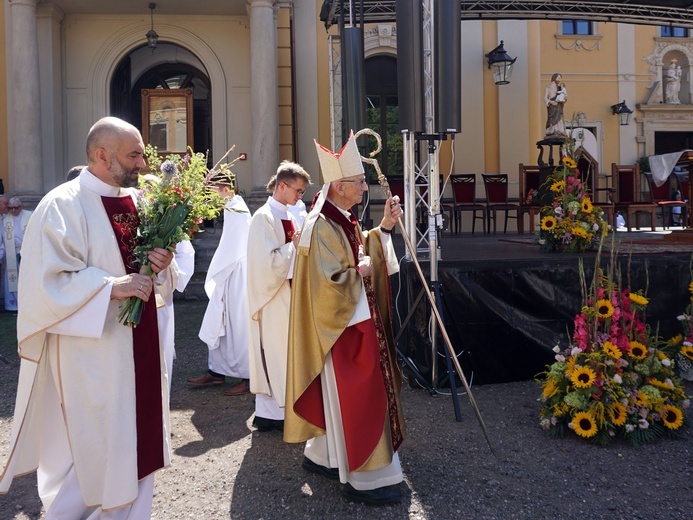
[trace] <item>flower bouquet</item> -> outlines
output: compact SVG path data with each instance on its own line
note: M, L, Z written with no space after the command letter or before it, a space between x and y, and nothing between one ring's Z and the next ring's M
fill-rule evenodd
M203 221L216 218L224 207L225 201L221 196L209 183L212 176L226 175L232 180L234 176L230 169L231 164L217 164L210 171L207 167L207 155L190 151L184 156L170 155L164 159L158 155L156 148L146 145L145 156L150 170L158 173L141 176L137 204L137 208L140 221L137 232L138 245L134 249L135 258L142 274L153 276L148 257L148 252L155 248L164 248L175 252L175 244L192 237ZM121 305L117 320L127 326L136 327L140 321L144 301L133 296L124 300ZM233 148L233 146L222 159L223 160Z
M571 430L580 437L605 445L620 436L638 445L675 432L682 426L689 402L680 381L674 375L674 362L663 348L664 344L645 322L642 316L649 302L641 291L633 292L620 286L620 277L614 278L597 267L593 284L587 286L581 264L583 301L582 311L575 316L573 342L567 349L554 348L556 362L547 367L540 382L542 388L541 427L554 437L561 437Z
M693 381L693 282L689 284L690 302L683 314L677 317L683 328L683 334L679 334L670 339L664 349L671 358L675 359L677 371L680 377L689 381Z
M560 250L580 252L596 247L609 230L602 210L592 204L589 193L583 183L574 158L574 140L567 139L563 149L564 155L559 166L548 176L542 187L553 195L552 204L541 207L541 229L539 235L539 242L543 250L552 251Z

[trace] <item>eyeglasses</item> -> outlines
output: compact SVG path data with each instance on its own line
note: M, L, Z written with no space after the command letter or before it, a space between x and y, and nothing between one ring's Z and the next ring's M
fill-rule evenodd
M7 206L7 208L10 210L19 209L22 207L20 206Z
M284 185L293 190L300 196L302 196L305 194L305 190L295 188L287 183L285 182L283 182Z
M366 181L365 179L362 179L358 180L342 180L339 182L357 183L357 185L360 189L365 183L366 185Z

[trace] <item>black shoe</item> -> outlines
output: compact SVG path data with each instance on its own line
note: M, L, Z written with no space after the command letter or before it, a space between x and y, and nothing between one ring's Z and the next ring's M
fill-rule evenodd
M284 420L274 420L256 416L253 420L252 425L257 428L257 430L261 432L265 432L275 430L283 432L284 426Z
M378 506L400 503L401 498L401 492L398 484L378 488L371 490L362 491L356 490L351 484L346 483L342 490L342 496L349 501L363 503L367 505Z
M314 462L305 456L303 457L302 468L305 470L325 477L331 480L339 480L339 468L331 468L320 465Z

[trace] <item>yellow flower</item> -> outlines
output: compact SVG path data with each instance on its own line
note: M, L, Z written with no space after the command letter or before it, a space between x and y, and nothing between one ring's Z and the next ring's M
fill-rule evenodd
M664 382L658 380L654 378L649 378L649 379L648 383L653 386L667 390L671 390L674 388L672 383Z
M643 392L642 391L638 391L636 396L634 400L634 404L638 406L648 406L649 402L648 396Z
M648 304L649 300L645 297L639 294L635 293L631 293L630 292L629 297L632 302L637 305L644 306Z
M558 391L558 387L556 383L553 379L548 379L545 384L543 390L543 395L545 398L549 398L556 394Z
M601 299L597 301L596 306L598 317L603 319L608 318L612 316L614 312L614 308L610 301L605 299Z
M629 357L640 360L644 359L647 355L648 352L646 346L641 343L637 341L631 341L630 344Z
M563 163L570 169L575 169L577 166L576 162L571 158L569 157L564 157L563 159Z
M552 231L556 226L556 221L555 217L551 216L547 216L541 219L541 229L545 231Z
M611 422L614 426L622 426L626 421L627 417L627 413L626 408L621 402L616 402L612 404L609 410L609 415Z
M597 425L593 416L588 412L577 412L572 421L572 425L574 430L577 435L587 438L593 437L597 432Z
M576 363L577 359L575 356L570 356L566 363L566 367L565 371L566 375L571 376L575 368Z
M603 349L605 353L614 359L618 359L622 357L622 353L620 349L610 341L605 341L603 345Z
M576 367L570 377L573 384L576 388L587 388L591 387L594 382L596 378L596 373L592 369L588 367L580 366L581 367Z
M672 430L676 430L682 426L684 417L681 409L675 406L667 404L662 412L661 415L664 426Z
M683 346L680 351L681 354L690 360L693 361L693 347L691 346Z
M581 227L577 226L574 226L571 230L571 234L574 236L581 238L585 238L585 239L589 238L589 234Z
M657 356L660 361L669 360L669 358L663 351L659 350L657 350Z
M692 295L693 293L693 283L692 281L689 285L689 291Z
M588 198L586 198L582 200L582 211L585 213L591 213L593 209L593 206L591 202Z
M683 341L683 336L682 334L678 334L667 341L667 346L671 347L677 345Z
M560 180L562 181L558 181L554 182L550 188L551 191L557 193L564 191L565 181Z

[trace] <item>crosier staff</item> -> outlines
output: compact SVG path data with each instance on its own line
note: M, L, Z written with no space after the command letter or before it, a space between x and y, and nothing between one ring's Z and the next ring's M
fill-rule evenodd
M434 315L445 344L465 389L469 397L469 400L474 410L490 450L495 457L495 452L492 445L484 422L467 381L455 353L450 339L448 335L441 316L438 310L434 296L428 287L426 278L416 257L416 251L407 233L400 216L397 221L401 233L411 257L431 306L432 311ZM377 149L369 153L369 157L361 157L363 162L372 165L375 169L378 177L378 181L388 199L392 194L387 180L380 169L378 161L374 158L382 149L381 139L380 135L371 129L366 128L357 132L354 136L357 140L360 135L369 135L374 137L377 142Z

